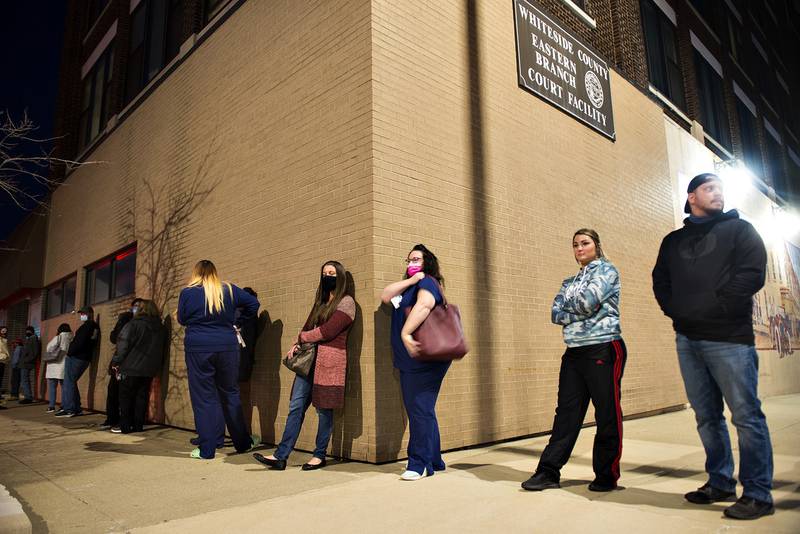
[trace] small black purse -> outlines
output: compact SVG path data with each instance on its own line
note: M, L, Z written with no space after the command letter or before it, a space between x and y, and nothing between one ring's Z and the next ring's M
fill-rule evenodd
M283 365L303 378L307 378L312 373L316 359L317 347L317 343L300 343L297 347L292 357L284 356L282 360Z

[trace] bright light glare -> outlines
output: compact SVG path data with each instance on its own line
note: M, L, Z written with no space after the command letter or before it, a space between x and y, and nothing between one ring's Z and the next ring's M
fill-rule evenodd
M752 194L753 186L753 176L749 169L741 163L736 165L724 165L719 169L718 174L723 183L726 209L737 208L741 208L749 194Z

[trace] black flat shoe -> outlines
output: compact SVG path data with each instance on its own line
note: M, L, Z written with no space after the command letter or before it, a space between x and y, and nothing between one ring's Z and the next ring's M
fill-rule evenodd
M695 491L690 492L684 495L685 499L691 503L704 505L711 504L715 502L729 500L730 498L735 497L735 492L728 492L712 487L710 484L706 483Z
M307 463L303 464L301 468L304 471L308 471L320 469L325 467L327 463L325 459L322 459L320 464L313 464Z
M255 460L267 466L272 470L277 470L281 471L286 469L286 460L281 460L268 458L263 455L259 453L252 453Z
M724 515L729 518L741 520L751 520L759 518L766 515L770 515L774 514L774 504L767 502L759 501L752 498L743 496L736 501L736 503L724 510Z

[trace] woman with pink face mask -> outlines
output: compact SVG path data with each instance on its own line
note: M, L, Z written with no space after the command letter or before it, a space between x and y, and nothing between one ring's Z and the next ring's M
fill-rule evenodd
M408 465L400 479L410 481L422 479L446 468L441 455L440 436L435 410L436 401L450 362L431 362L414 359L419 353L419 345L411 336L428 316L435 305L443 303L441 288L444 284L444 279L440 272L438 259L427 247L418 243L409 253L406 259L407 269L404 279L389 285L383 291L381 299L384 303L393 305L391 336L395 367L399 370L403 399L409 422Z

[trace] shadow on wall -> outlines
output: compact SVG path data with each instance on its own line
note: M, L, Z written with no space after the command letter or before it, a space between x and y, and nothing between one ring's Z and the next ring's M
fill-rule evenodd
M403 405L398 372L394 369L392 351L390 342L391 324L391 306L381 304L374 313L375 397L375 462L393 461L399 457L407 422Z
M363 394L360 363L363 343L363 314L361 306L357 303L354 280L352 274L347 270L347 294L351 295L356 302L356 313L348 336L347 347L347 374L345 382L345 402L344 409L335 411L334 430L331 445L331 454L338 457L352 458L353 443L363 434Z
M486 187L485 143L482 111L483 107L480 74L480 55L477 4L476 0L467 0L466 10L468 57L470 115L469 128L471 171L471 181L472 247L474 262L472 287L473 287L473 310L480 316L480 320L475 321L476 330L473 334L474 343L473 352L480 372L475 374L479 379L478 394L484 411L481 415L482 426L488 434L483 435L481 439L493 440L498 399L494 398L495 370L492 358L493 336L491 297L492 293L490 264L491 252L488 231L488 204Z
M240 384L242 391L245 420L248 424L252 424L253 409L257 408L262 441L266 443L276 443L275 425L280 397L280 370L282 353L281 346L284 325L281 320L272 321L269 312L265 310L259 314L259 329L261 333L257 341L254 369L259 371L251 376L258 376L260 380L253 388L253 380Z

